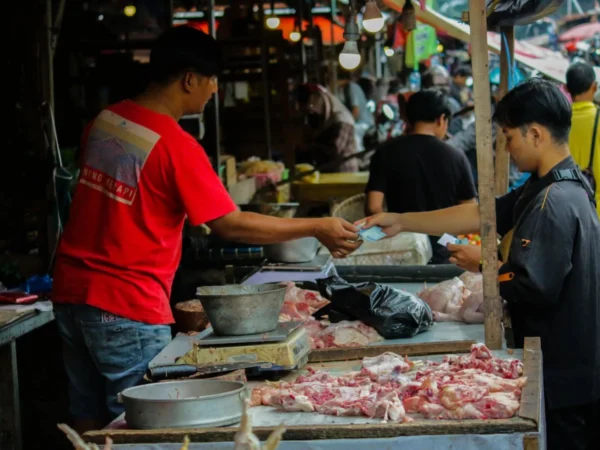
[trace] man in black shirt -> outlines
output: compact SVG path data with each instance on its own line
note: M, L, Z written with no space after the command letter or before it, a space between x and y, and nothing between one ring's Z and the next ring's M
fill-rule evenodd
M600 226L590 185L570 155L568 144L571 120L571 106L560 90L550 82L533 79L516 87L499 102L495 117L507 139L507 150L520 171L531 173L531 177L525 185L497 200L497 227L504 240L501 249L503 263L499 270L500 294L508 303L517 346L522 346L525 337L541 337L548 440L548 449L587 450L598 447L600 415ZM379 225L389 237L403 231L461 234L480 230L479 210L475 205L462 205L453 208L417 214L383 214L367 219L367 226ZM449 245L454 263L470 271L478 271L481 254L478 246Z
M470 165L464 153L457 150L442 141L447 131L450 112L446 96L440 91L435 89L427 89L412 95L407 104L407 119L411 126L412 134L398 137L383 144L372 157L369 181L366 189L367 195L366 213L370 215L382 212L385 199L388 211L396 213L430 211L466 203L475 203L476 191L473 183ZM437 244L438 236L430 236L433 249L432 264L447 264L450 255L447 249Z

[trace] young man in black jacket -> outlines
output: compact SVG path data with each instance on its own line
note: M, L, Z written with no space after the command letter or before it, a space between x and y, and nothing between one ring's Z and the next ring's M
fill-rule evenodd
M598 440L600 397L600 227L590 186L570 155L568 143L571 119L571 108L566 98L554 84L540 80L531 80L510 91L498 104L495 117L507 139L507 149L520 171L532 173L526 185L496 200L498 233L504 237L501 249L503 263L499 269L500 295L508 302L517 346L522 346L525 336L539 336L542 344L548 442L548 450L560 449L578 450L597 448ZM367 219L367 226L380 225L389 237L403 231L421 232L433 235L445 233L466 234L481 229L478 205L468 204L431 212L406 214L381 214ZM481 252L477 246L448 245L452 262L469 271L478 272Z

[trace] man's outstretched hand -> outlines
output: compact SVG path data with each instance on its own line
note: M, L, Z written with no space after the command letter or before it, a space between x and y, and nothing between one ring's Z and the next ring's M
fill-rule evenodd
M332 256L339 259L347 256L361 246L358 234L358 228L350 223L340 218L324 218L319 220L319 224L316 231L315 236L324 246L328 248Z
M355 223L355 225L364 229L368 229L374 226L379 226L386 235L386 239L395 236L404 230L400 222L400 215L393 213L381 213L360 220Z

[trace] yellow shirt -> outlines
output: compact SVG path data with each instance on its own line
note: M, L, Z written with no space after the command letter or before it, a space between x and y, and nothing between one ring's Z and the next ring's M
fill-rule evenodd
M569 145L572 156L581 169L586 169L589 165L596 108L593 102L574 102L572 106L572 126L569 138ZM597 182L600 183L600 120L596 134L596 145L594 159L593 172ZM596 202L598 212L600 216L600 189L596 189Z

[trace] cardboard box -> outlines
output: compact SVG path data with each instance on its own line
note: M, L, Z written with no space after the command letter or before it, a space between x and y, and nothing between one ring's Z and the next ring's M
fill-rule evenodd
M221 164L224 168L223 177L223 181L227 189L237 183L237 166L235 157L230 155L221 155Z

